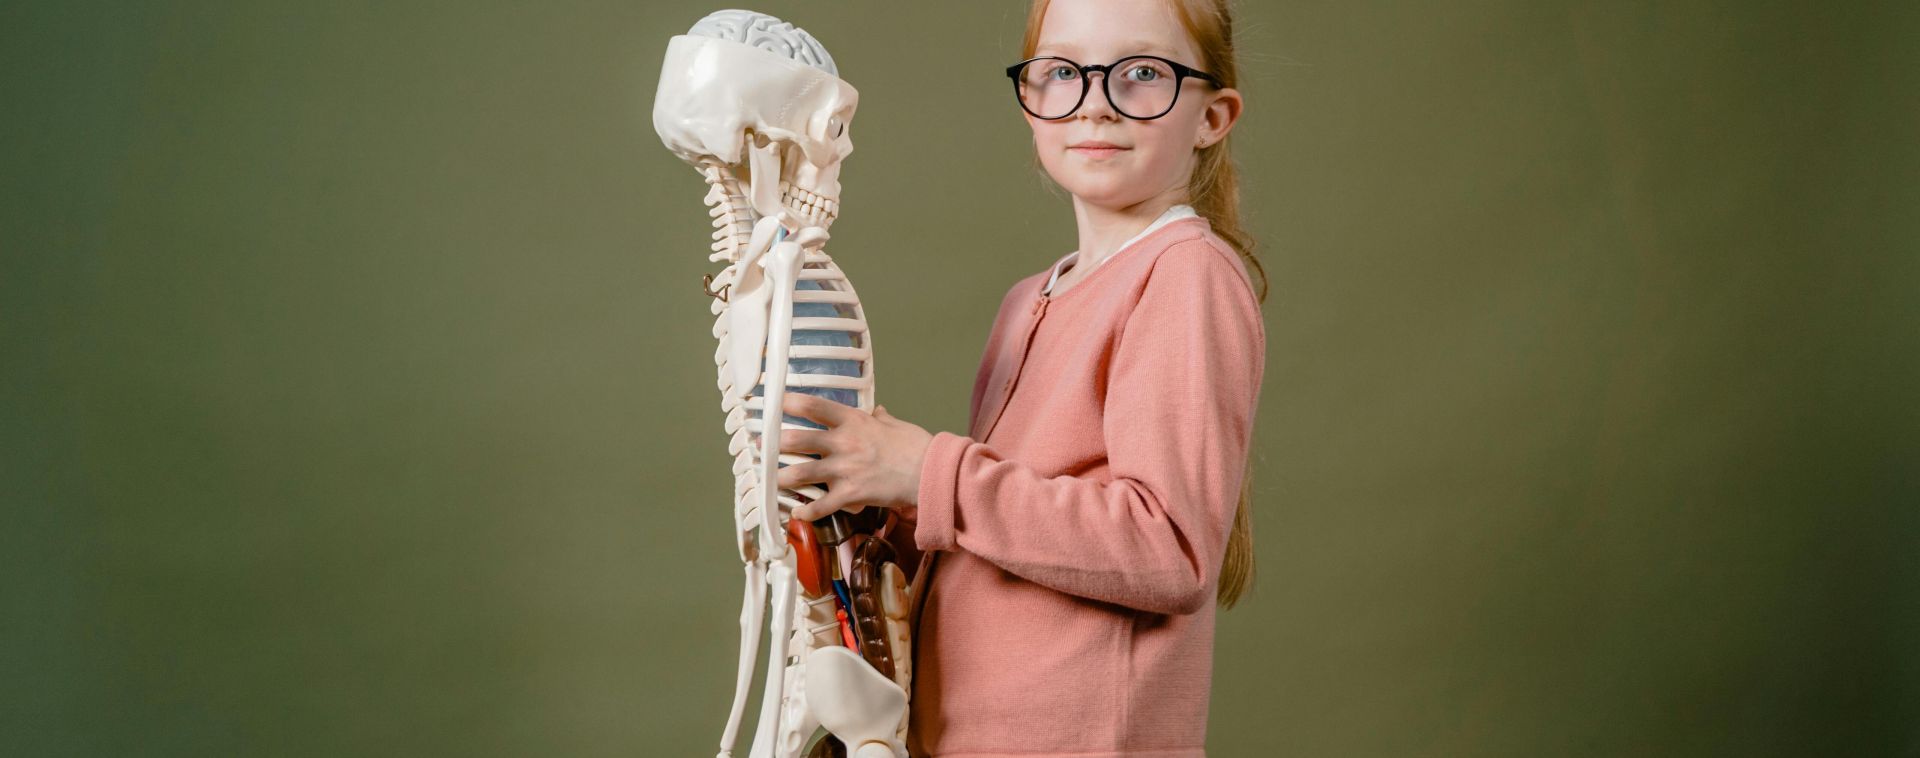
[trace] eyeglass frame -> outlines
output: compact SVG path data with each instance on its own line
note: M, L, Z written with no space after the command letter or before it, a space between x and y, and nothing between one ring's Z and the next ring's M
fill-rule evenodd
M1224 82L1214 75L1159 56L1141 54L1122 57L1110 64L1082 64L1062 56L1037 56L1009 66L1006 71L1015 88L1016 101L1023 111L1041 120L1055 121L1071 117L1081 108L1091 87L1090 73L1102 73L1102 87L1103 95L1116 114L1135 120L1155 120L1169 114L1178 100L1179 94L1186 78L1196 78L1213 84L1216 88L1226 89ZM1131 115L1119 107L1112 97L1110 87L1110 72L1121 64L1134 59L1151 59L1167 64L1175 74L1174 96L1165 110L1158 114L1144 118ZM1028 107L1021 96L1020 70L1037 60L1060 60L1076 68L1081 76L1082 91L1074 106L1063 115L1055 117L1044 117Z

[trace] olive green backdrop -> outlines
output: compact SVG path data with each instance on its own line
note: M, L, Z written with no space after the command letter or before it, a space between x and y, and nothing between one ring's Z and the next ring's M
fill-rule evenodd
M0 752L9 755L711 755L731 691L739 585L707 307L703 184L659 145L647 117L665 43L716 3L115 3L57 2L0 9L0 497ZM1215 756L1920 755L1920 139L1920 8L1910 3L1652 2L1264 2L1243 4L1245 213L1275 283L1257 457L1258 587L1219 627L1209 748ZM935 429L961 430L978 355L1001 292L1075 246L1069 203L1040 179L1000 68L1017 56L1020 3L758 3L816 33L863 95L832 250L858 283L877 334L881 398L900 416Z

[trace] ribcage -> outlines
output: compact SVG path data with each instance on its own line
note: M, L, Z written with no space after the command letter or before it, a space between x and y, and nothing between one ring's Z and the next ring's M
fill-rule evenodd
M872 354L867 326L857 296L836 265L823 253L809 255L795 288L786 391L819 396L847 406L868 410L872 407ZM748 431L753 435L746 449L757 452L765 385L756 385L746 402ZM787 414L782 421L789 428L825 428L807 419ZM798 490L803 500L812 500L824 493L824 488L809 486ZM803 459L801 455L782 454L781 467ZM761 376L764 382L766 360L762 359ZM783 497L789 508L799 504Z
M852 407L860 407L859 389L865 373L864 324L850 294L818 279L803 279L797 284L793 309L795 328L792 332L788 380L789 391L819 396ZM808 420L788 415L785 421L817 429L823 427ZM756 398L764 395L765 385L757 385L751 394ZM852 383L815 377L838 377L855 379ZM764 377L765 362L763 357L762 372Z

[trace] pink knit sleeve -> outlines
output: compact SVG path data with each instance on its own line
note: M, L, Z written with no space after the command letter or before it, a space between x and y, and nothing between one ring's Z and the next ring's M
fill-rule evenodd
M962 548L1024 578L1065 593L1155 613L1193 613L1210 603L1241 486L1264 362L1264 333L1253 297L1237 263L1210 242L1197 240L1174 246L1159 256L1125 325L1111 363L1103 423L1111 481L1043 476L983 443L949 433L937 434L923 459L915 538L922 550Z

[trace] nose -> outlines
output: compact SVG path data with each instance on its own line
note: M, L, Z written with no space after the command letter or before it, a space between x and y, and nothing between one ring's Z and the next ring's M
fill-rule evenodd
M1095 71L1084 74L1088 77L1087 92L1078 113L1082 118L1091 120L1098 119L1117 121L1120 116L1113 108L1107 93L1107 71ZM1096 84L1091 78L1096 75L1101 78Z

